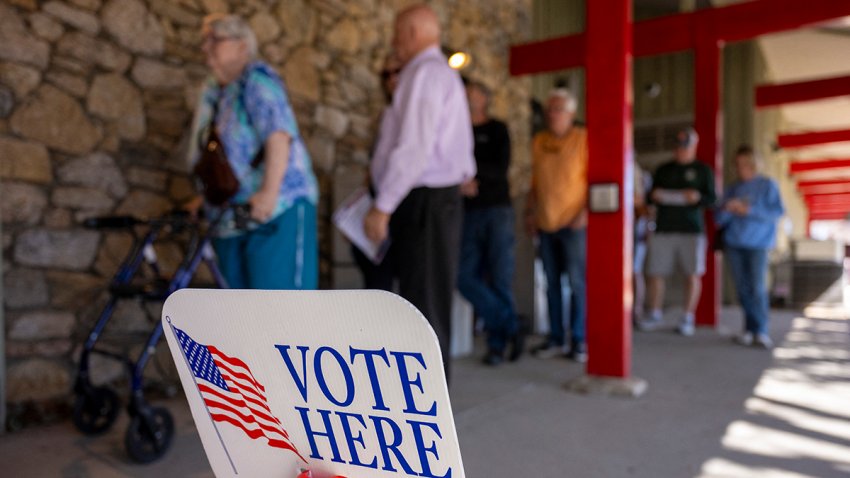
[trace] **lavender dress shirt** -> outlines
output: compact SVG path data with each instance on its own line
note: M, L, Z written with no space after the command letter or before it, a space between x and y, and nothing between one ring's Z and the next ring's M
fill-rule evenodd
M472 127L465 90L459 74L448 66L447 60L438 47L434 46L422 51L403 68L392 102L383 115L379 137L371 165L371 177L377 193L375 206L384 213L392 213L412 189L419 187L439 188L458 185L476 175Z

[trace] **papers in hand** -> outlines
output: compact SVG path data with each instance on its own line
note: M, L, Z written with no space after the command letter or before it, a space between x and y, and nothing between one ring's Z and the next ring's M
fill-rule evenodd
M389 247L390 238L380 244L373 243L366 235L364 228L364 220L372 205L373 201L366 188L360 188L350 195L333 214L332 221L342 234L367 256L373 263L377 264L381 263Z
M669 206L684 206L689 205L685 191L669 190L658 190L656 193L658 203Z

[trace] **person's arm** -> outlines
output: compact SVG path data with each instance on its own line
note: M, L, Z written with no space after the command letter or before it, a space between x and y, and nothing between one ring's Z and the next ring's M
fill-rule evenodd
M297 126L285 91L278 81L262 72L254 72L248 78L243 86L242 99L250 125L262 146L264 174L259 188L249 199L252 218L260 222L268 221L277 207L281 187L289 164L292 140L297 134Z
M763 193L764 197L757 199L754 203L749 205L746 214L748 217L762 221L769 222L775 221L785 213L784 207L778 187L774 181L768 180L766 183L766 189Z
M386 170L377 187L378 194L372 207L364 219L364 230L369 239L377 243L383 242L388 236L389 223L390 217L400 203L414 187L427 166L429 154L432 150L438 127L438 118L442 100L440 96L442 89L429 72L434 70L428 62L413 70L410 80L401 85L394 95L394 101L399 101L397 106L402 113L398 139L395 146L389 154ZM436 77L439 78L440 71L436 71Z
M589 187L587 183L588 171L588 149L586 139L587 137L585 132L584 139L584 147L579 150L582 151L583 156L578 164L579 164L581 172L579 177L584 178L583 189L584 187L584 195L582 199L582 209L568 225L569 228L574 229L582 229L587 226L588 216L587 204Z
M207 123L211 120L211 113L212 109L209 104L208 96L210 95L208 88L205 84L197 99L197 104L193 118L189 136L186 159L186 164L190 172L200 158L203 125ZM194 218L198 217L198 213L204 203L204 195L197 193L192 197L183 203L181 208L189 213Z
M506 177L508 175L511 161L512 146L509 131L505 123L499 123L500 125L501 136L498 147L499 160L498 164Z
M664 193L663 184L663 174L665 169L665 165L662 165L656 169L652 177L652 184L646 195L646 202L650 205L661 205L660 196Z
M536 180L534 164L535 160L535 154L537 150L536 145L537 141L535 137L532 141L532 169L529 189L526 198L525 206L523 215L523 219L526 233L532 237L536 235L538 231L537 224Z
M263 222L268 220L275 211L279 197L281 184L285 175L289 160L291 138L288 134L281 131L274 131L265 142L265 153L264 158L265 170L260 189L248 200L251 207L251 217L258 221Z
M722 201L715 209L714 220L716 225L721 228L726 226L733 219L734 215L727 207L729 201L733 199L735 188L735 183L726 188Z
M377 187L378 194L375 201L375 209L390 215L420 179L428 164L429 156L433 148L438 129L438 119L442 104L443 86L446 82L444 78L440 78L441 72L427 62L413 71L410 80L400 87L396 92L398 107L401 112L399 134L395 146L389 154L386 170Z
M511 156L511 145L508 131L504 123L497 122L491 139L492 151L495 157L487 158L486 167L478 168L477 177L482 180L499 180L507 176L509 168Z

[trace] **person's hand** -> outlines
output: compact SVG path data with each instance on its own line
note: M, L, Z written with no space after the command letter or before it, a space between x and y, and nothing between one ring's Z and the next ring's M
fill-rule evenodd
M653 202L661 204L662 200L662 195L664 194L665 190L660 188L656 188L651 192L650 197Z
M270 219L276 208L278 197L278 191L266 191L261 189L250 198L248 202L251 207L250 212L251 218L260 223L265 223Z
M696 204L700 201L701 195L699 191L695 189L685 189L683 192L686 201L691 205Z
M726 204L724 208L729 212L733 214L741 216L746 215L749 211L749 206L746 202L739 199L730 199Z
M476 179L471 179L461 184L460 188L461 194L465 197L474 197L478 196L479 192L478 188L479 184Z
M588 214L587 209L583 209L568 225L569 229L575 229L573 230L585 228L587 226L588 218Z
M364 230L368 238L374 243L379 244L387 240L390 215L374 207L372 207L364 219Z
M204 201L203 197L201 195L197 195L182 205L181 208L189 213L190 216L194 219L198 217L198 213Z

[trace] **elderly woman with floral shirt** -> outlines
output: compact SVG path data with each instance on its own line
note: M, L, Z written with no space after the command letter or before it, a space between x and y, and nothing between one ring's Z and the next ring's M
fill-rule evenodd
M316 232L317 183L312 171L310 158L303 142L283 83L274 69L256 58L257 41L248 24L239 16L216 14L203 19L202 46L211 75L204 83L194 121L189 161L193 164L198 162L208 128L216 128L230 166L240 184L229 204L250 204L250 214L255 224L247 229L236 228L232 209L218 209L209 203L204 206L213 214L225 213L224 219L219 224L213 244L224 276L231 288L276 289L315 289L318 281L318 258ZM197 198L192 206L199 207L202 200Z

